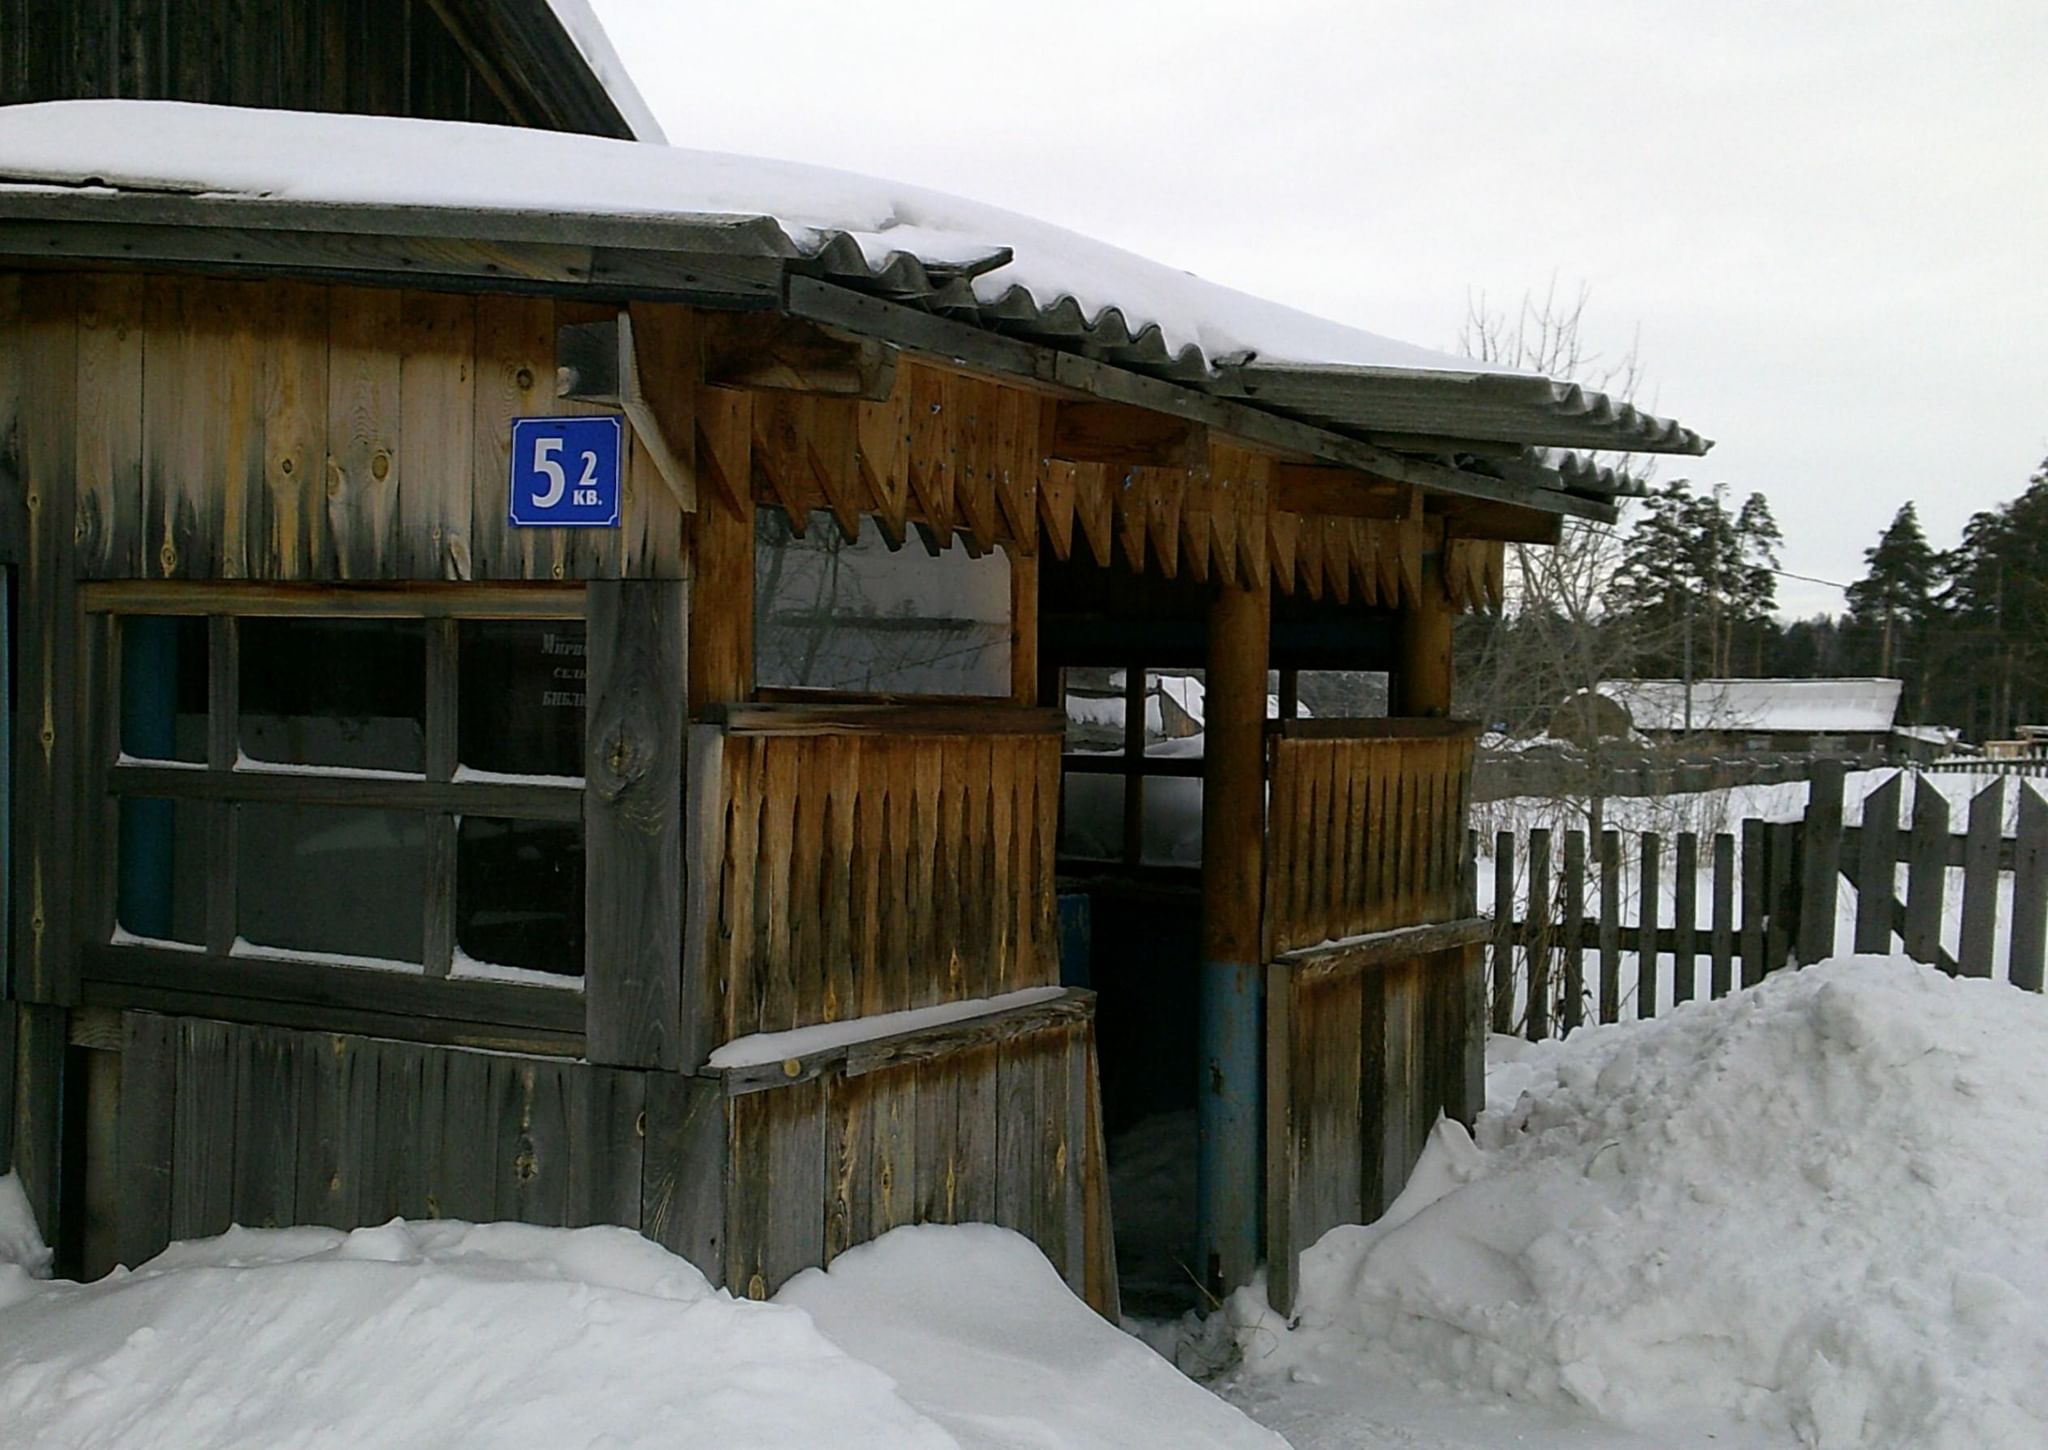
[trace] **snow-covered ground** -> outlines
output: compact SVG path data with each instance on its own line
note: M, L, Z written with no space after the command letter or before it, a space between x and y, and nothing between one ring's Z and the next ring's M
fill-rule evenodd
M799 1446L886 1450L1120 1450L1124 1447L1284 1450L1279 1440L1080 1304L1028 1240L986 1226L904 1229L792 1281L772 1304L752 1304L711 1289L695 1268L627 1230L399 1222L346 1234L326 1229L246 1230L174 1247L140 1270L83 1287L34 1279L39 1247L13 1179L0 1179L0 1445L148 1450L447 1447L762 1450Z
M1997 982L1954 980L1901 959L1849 958L1775 977L1753 992L1535 1046L1499 1038L1477 1142L1441 1124L1411 1188L1378 1225L1335 1229L1304 1257L1300 1321L1290 1329L1247 1292L1230 1306L1243 1361L1220 1388L1306 1450L1367 1446L1787 1446L1999 1450L2048 1445L2048 1241L2039 1230L2048 1201L2048 1002Z

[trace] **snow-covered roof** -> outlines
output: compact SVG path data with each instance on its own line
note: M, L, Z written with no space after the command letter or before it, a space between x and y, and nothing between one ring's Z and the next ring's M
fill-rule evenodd
M1829 733L1882 733L1891 730L1903 686L1900 680L1879 678L1835 679L1703 679L1690 682L1692 730L1744 730ZM1683 731L1687 725L1687 684L1682 679L1602 680L1596 690L1626 708L1636 729L1650 731Z
M636 141L665 145L665 134L632 79L598 18L586 0L548 0L549 8L568 35L590 71L627 124Z
M379 224L411 235L595 242L637 222L634 244L679 253L781 257L815 275L926 310L1099 357L1345 429L1574 447L1703 453L1700 435L1571 385L1391 339L1238 291L1044 222L954 196L817 166L519 128L401 118L258 111L170 102L94 100L0 107L0 216L51 215L54 196L74 215L85 197L130 202L106 220L135 216L145 194L160 225L182 204L211 225L367 230L351 210L374 209ZM1616 482L1561 470L1549 486L1611 492ZM615 54L594 64L622 79Z

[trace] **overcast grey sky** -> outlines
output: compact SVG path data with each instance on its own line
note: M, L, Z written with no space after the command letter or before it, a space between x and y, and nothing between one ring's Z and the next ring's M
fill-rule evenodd
M1639 331L1647 403L1719 440L1706 460L1665 460L1659 472L1767 494L1784 530L1787 569L1847 581L1897 506L1913 498L1936 546L1950 546L1970 513L2018 493L2048 450L2048 4L2040 0L1951 0L1947 3L1379 3L813 4L595 0L614 41L674 144L816 162L934 187L1041 216L1223 282L1416 343L1453 346L1471 293L1507 304L1551 284L1589 287L1593 343L1616 356ZM1782 579L1785 612L1840 609L1836 591Z

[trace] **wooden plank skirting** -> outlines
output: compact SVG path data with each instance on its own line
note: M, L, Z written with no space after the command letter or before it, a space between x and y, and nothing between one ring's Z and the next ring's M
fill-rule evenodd
M698 726L692 732L700 817L690 831L691 846L710 867L692 949L704 959L692 978L716 998L706 1007L716 1035L705 1047L747 1035L986 997L1057 982L1054 857L1059 785L1059 736L1036 728L1034 712L1017 711L1014 733L986 734L983 711L970 711L967 730L854 735L832 724L799 733ZM781 712L748 710L742 721Z
M736 1294L765 1299L801 1269L826 1264L844 1250L908 1223L990 1222L1031 1237L1078 1295L1115 1322L1118 1303L1090 997L1079 994L1021 1012L927 1030L920 1050L906 1050L908 1039L882 1039L824 1063L822 1071L726 1098L729 1116L724 1281Z

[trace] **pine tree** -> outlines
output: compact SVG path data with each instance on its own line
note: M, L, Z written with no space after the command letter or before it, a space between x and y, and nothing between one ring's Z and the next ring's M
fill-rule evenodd
M1929 634L1940 616L1939 596L1945 579L1941 558L1928 544L1911 501L1900 508L1876 545L1865 551L1866 575L1847 589L1848 620L1860 662L1880 675L1905 680L1910 721L1923 724L1927 705L1925 658Z

